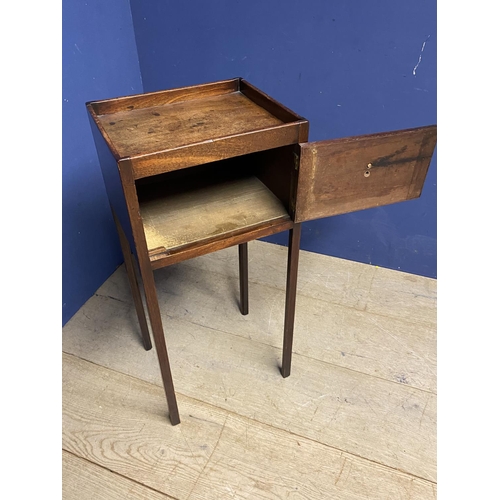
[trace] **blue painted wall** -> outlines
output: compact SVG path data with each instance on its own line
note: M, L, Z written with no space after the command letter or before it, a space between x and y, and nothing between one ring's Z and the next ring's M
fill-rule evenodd
M236 0L192 0L188 2L131 0L138 52L145 91L149 91L242 76L287 106L310 120L310 141L420 126L436 123L436 0L352 0L348 1L308 0L255 0L251 2ZM312 251L436 278L436 161L434 157L421 198L404 203L311 222L304 224L301 248ZM286 244L286 234L272 236L269 241Z
M63 0L63 150L62 154L63 174L63 263L63 325L75 313L116 268L123 261L109 207L85 108L85 101L143 92L129 2L121 0Z
M269 0L211 2L195 0L189 2L122 0L63 0L63 324L71 317L122 261L84 105L86 101L242 76L310 120L310 141L432 124L436 122L436 0L325 1ZM421 199L395 205L306 223L303 228L302 249L432 277L436 277L436 162L434 158ZM267 240L286 245L286 235L277 235Z

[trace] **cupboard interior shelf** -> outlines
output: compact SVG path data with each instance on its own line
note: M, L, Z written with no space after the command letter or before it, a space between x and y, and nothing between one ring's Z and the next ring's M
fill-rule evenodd
M191 245L225 238L230 235L242 233L261 226L290 221L290 216L280 200L254 175L220 178L195 182L188 188L166 181L138 187L139 205L145 233L148 251L152 254L160 253L169 254Z

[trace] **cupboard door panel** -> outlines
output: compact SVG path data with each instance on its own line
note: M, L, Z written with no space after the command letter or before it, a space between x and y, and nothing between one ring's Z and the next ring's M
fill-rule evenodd
M424 127L353 137L300 144L300 156L295 221L301 222L386 205L419 197L421 193L436 142L436 125Z

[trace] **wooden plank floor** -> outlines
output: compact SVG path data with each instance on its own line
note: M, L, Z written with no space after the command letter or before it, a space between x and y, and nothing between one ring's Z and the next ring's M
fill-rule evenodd
M155 272L182 424L175 427L170 426L155 351L144 352L124 269L119 268L63 329L63 490L65 499L118 498L233 499L364 499L435 499L436 495L436 280L301 251L292 375L284 380L279 373L283 323L287 248L260 242L249 243L250 315L242 316L238 311L237 250L233 247Z

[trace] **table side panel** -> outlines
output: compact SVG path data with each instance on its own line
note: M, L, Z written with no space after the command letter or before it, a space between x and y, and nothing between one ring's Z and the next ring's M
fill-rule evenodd
M92 117L93 116L89 116L93 136L106 190L111 209L119 223L129 243L131 250L135 252L135 246L128 209L118 166L114 157L102 135Z

